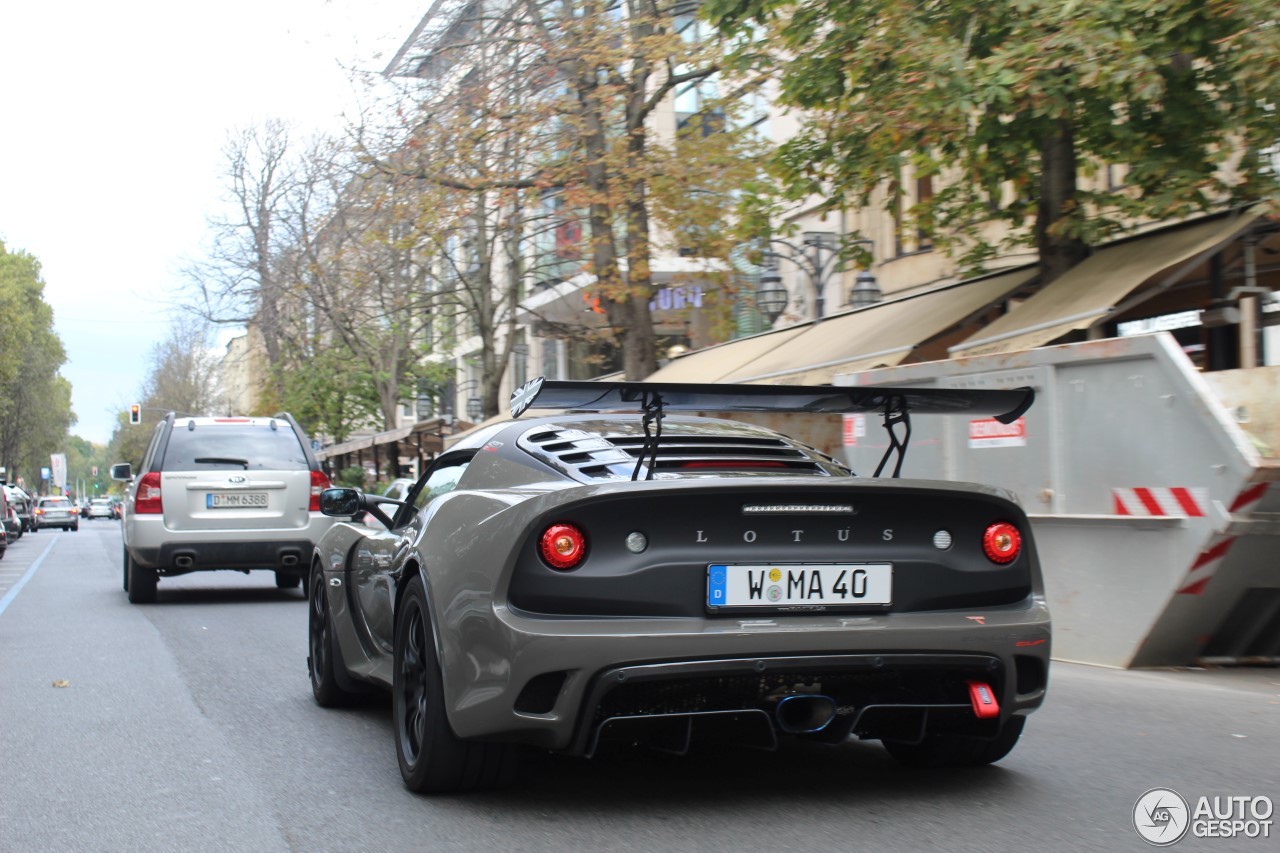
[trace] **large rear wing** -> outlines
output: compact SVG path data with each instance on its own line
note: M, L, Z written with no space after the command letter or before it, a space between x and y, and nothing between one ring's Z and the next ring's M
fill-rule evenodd
M669 412L779 412L828 414L881 413L891 442L875 473L877 477L895 451L898 457L894 477L899 475L909 436L911 414L959 415L974 418L991 417L1003 423L1011 423L1023 415L1035 401L1034 389L1027 387L1003 390L899 387L812 386L571 381L549 380L538 376L512 393L511 414L515 419L532 407L583 412L642 412L645 431L655 453L661 433L661 418ZM641 453L634 477L638 475L645 453ZM900 439L894 429L901 424L905 431ZM656 421L657 433L650 435L650 425Z
M1027 411L1035 400L1034 390L1028 387L1005 390L887 387L785 386L763 385L574 381L547 380L539 376L512 393L511 412L516 419L529 407L587 412L647 412L659 407L665 412L744 412L952 414L973 417L992 417L1003 423L1011 423Z

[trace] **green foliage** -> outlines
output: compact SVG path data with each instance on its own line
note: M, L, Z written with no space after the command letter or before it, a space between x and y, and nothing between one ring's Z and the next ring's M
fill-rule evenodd
M366 367L351 356L343 347L320 348L309 358L297 359L293 368L282 371L281 384L283 395L278 408L290 412L309 435L325 434L340 442L346 439L355 425L372 419L381 420L381 410L375 384Z
M738 62L761 69L781 69L782 102L807 111L800 133L783 146L775 166L792 198L816 194L830 199L829 206L870 204L873 190L912 168L916 175L939 175L947 188L909 211L908 226L933 228L939 240L962 236L977 262L993 250L979 236L980 225L995 218L1015 227L1015 237L1099 242L1136 216L1177 217L1227 202L1262 200L1277 209L1275 145L1280 135L1280 33L1273 3L1254 0L1100 0L1091 3L1036 0L955 0L914 3L886 0L707 0L704 10L724 31L739 37ZM1126 188L1121 192L1071 190L1062 204L1047 204L1040 179L1066 168L1074 184L1075 162L1057 162L1047 142L1064 138L1086 172L1096 162L1127 165Z
M61 451L68 428L76 420L70 406L70 384L57 373L65 360L65 352L61 341L53 330L53 311L43 298L44 285L38 260L23 251L11 252L0 242L0 338L0 413L0 464L6 465L11 482L21 477L32 490L39 484L40 468L49 465L49 454Z
M358 466L349 466L338 472L333 481L335 486L350 488L364 488L366 482L364 469Z

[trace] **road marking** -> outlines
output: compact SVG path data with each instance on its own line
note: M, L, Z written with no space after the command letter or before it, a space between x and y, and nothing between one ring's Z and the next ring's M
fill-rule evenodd
M33 562L28 570L0 600L0 617L4 613L8 606L39 568L58 540L51 539L45 549Z

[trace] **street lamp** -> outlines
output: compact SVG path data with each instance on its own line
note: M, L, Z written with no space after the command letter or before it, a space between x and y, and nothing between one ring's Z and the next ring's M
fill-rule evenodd
M425 381L420 381L418 385L418 392L415 403L415 412L418 420L421 421L431 418L434 414L435 407L433 398L429 391L429 387Z
M812 319L821 320L825 314L825 292L832 275L843 270L843 248L848 245L868 245L874 256L874 241L867 239L843 241L832 232L805 232L799 245L777 238L768 239L768 244L781 248L765 251L765 271L761 276L757 292L757 304L772 323L785 307L787 295L778 270L780 260L787 261L804 273L812 299ZM879 301L881 295L874 276L869 270L864 269L858 275L854 286L851 290L849 304L856 306L873 304Z
M775 266L771 265L761 276L756 291L756 306L769 325L773 324L785 309L789 299L789 295L782 283L782 279Z
M850 290L848 303L851 307L858 308L876 304L882 300L882 293L873 274L868 270L863 269L857 275L854 284Z
M459 394L467 395L464 411L470 421L474 422L478 420L483 413L483 404L481 398L475 395L480 383L475 379L469 379L460 383L457 390Z

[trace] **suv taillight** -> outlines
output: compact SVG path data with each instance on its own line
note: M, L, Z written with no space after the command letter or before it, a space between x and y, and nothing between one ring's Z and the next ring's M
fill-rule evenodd
M310 492L309 511L314 512L320 512L320 498L322 491L330 487L330 481L323 472L314 470L310 472L311 481Z
M163 508L161 494L161 480L159 472L148 472L140 479L134 495L134 512L140 514L163 514Z

